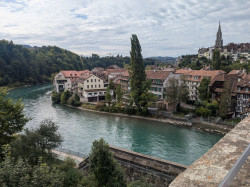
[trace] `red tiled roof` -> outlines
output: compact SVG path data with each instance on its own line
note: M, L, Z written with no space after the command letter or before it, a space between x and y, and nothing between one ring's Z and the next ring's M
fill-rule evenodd
M204 70L200 69L202 70L186 70L180 69L182 70L177 70L176 69L175 74L182 74L188 76L186 79L190 81L202 82L200 81L205 77L210 77L211 81L216 75L223 74L227 73L221 70L208 71ZM194 76L198 76L199 77L198 79L194 79Z
M146 77L149 79L166 79L169 75L171 72L172 71L158 71L150 70L146 70Z
M68 70L63 70L65 71L61 71L65 78L71 78L73 77L76 78L74 77L78 78L83 74L89 73L91 71L87 70L80 71Z

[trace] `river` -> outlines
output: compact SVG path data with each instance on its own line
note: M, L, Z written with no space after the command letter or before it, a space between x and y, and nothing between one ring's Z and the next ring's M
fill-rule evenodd
M64 141L62 146L71 150L87 154L90 152L93 141L102 137L111 145L134 151L148 155L187 165L191 164L211 148L223 136L218 134L212 134L205 132L201 132L194 129L185 128L181 128L171 125L159 122L123 117L79 110L65 106L54 104L51 101L51 96L52 84L45 84L35 86L18 88L10 91L9 96L15 100L22 98L22 102L24 103L24 113L33 119L27 123L25 127L30 128L38 127L40 122L46 118L50 118L59 125L59 130L63 137Z

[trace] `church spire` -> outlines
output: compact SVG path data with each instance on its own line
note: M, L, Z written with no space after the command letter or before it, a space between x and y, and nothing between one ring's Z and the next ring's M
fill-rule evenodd
M220 20L219 22L219 27L217 32L215 44L215 48L219 48L223 47L223 42L221 29Z

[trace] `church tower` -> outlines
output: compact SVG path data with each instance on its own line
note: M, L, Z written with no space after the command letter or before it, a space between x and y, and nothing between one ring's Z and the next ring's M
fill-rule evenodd
M219 23L219 27L217 33L215 44L215 48L219 48L223 47L223 42L221 29L220 22Z

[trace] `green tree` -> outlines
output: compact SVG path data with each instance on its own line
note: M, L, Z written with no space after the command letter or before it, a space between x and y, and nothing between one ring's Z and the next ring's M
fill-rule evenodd
M57 186L63 186L63 181L64 181L62 172L61 172L54 167L51 167L44 163L42 163L42 159L40 157L38 164L33 167L25 160L21 158L17 159L11 156L10 148L9 147L5 147L4 155L4 159L2 163L1 161L0 168L0 186L8 186L13 187L17 186L34 187Z
M96 139L93 143L90 155L89 154L90 167L91 171L92 171L99 186L108 186L125 187L126 185L124 174L120 166L115 160L112 154L109 150L109 147L107 143L101 138L98 142Z
M201 82L199 88L198 86L199 97L201 100L205 100L209 99L209 93L208 86L210 82L210 79L208 78L203 78Z
M68 99L71 97L71 93L67 90L65 91L61 94L61 104L67 104Z
M110 106L112 101L112 97L110 93L110 87L109 84L106 90L105 100L108 104L108 106Z
M21 134L10 144L12 148L12 152L13 156L18 157L20 157L24 159L27 159L30 164L34 165L38 163L38 158L42 156L45 161L48 162L53 162L54 158L51 152L51 150L61 145L62 140L62 136L57 132L59 127L53 122L50 120L46 119L41 122L39 128L31 130L30 129L26 129L25 128L24 133Z
M173 103L175 107L175 113L176 111L176 105L181 102L186 102L189 96L188 86L187 86L183 76L181 79L182 80L177 79L173 77L169 79L167 86L165 89L165 96L166 100L170 103Z
M56 91L52 91L52 97L51 95L52 103L57 103L57 104L61 102L61 92L57 93Z
M200 107L199 107L196 109L196 113L202 116L202 117L206 117L211 116L212 112L211 110L202 106Z
M220 98L219 109L219 116L223 119L225 119L228 113L229 112L232 105L231 93L232 91L232 82L230 81L225 81L224 88Z
M136 35L134 33L131 38L131 49L130 54L131 58L130 63L131 63L130 80L131 90L130 94L137 109L137 113L141 115L143 109L144 111L145 114L145 109L147 105L146 102L148 98L149 97L146 97L149 87L150 89L150 84L146 82L146 78L145 69L141 52L141 47L138 39Z
M123 94L124 94L120 84L117 86L115 93L116 91L116 98L118 103L121 103L122 101Z
M0 89L0 138L0 153L2 152L2 148L1 147L6 144L9 144L14 138L13 134L20 132L23 128L25 124L29 121L29 118L25 117L25 115L23 112L23 106L20 99L18 102L13 102L13 100L7 97L7 90Z
M213 53L212 59L213 69L215 70L219 70L221 66L221 62L220 51L219 49L215 49Z

